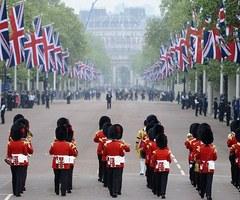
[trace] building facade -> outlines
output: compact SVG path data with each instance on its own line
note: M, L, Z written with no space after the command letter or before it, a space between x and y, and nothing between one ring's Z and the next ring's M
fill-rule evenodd
M103 40L107 53L111 60L112 74L112 82L113 86L122 86L126 87L131 86L136 84L136 77L131 67L131 59L137 52L141 51L144 43L144 39L146 20L146 14L144 8L125 8L122 13L117 14L113 14L107 13L106 9L94 9L91 11L80 11L80 19L85 25L87 31L100 38Z

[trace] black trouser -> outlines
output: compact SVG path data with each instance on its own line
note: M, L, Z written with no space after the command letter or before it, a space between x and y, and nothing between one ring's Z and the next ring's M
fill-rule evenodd
M196 106L195 111L195 116L198 116L198 106Z
M151 170L150 166L146 164L146 174L147 186L148 188L152 188L152 181L151 177L152 173L151 175Z
M111 109L111 102L107 102L107 109Z
M155 178L156 192L158 196L163 195L167 194L166 193L166 189L167 185L168 177L169 172L156 172L155 174Z
M191 183L195 188L196 184L194 175L195 163L194 162L189 162L189 178L191 182Z
M197 190L200 190L201 185L200 184L200 173L195 171L194 170L194 174L195 182Z
M24 166L23 170L22 179L22 191L26 190L25 189L25 185L27 176L27 172L28 166Z
M5 111L1 111L1 119L3 125L5 122Z
M66 194L68 179L69 170L65 169L54 169L54 174L55 176L54 180L55 188L55 193L58 194L59 194L59 186L61 183L61 193L62 195L66 195Z
M99 167L98 172L98 180L102 182L103 180L103 168L102 155L100 154L98 154Z
M108 188L111 196L114 195L120 194L121 193L122 181L122 177L123 169L121 168L109 168L108 171L109 171L108 178L109 182L108 180Z
M205 193L207 197L211 197L212 195L212 185L213 177L213 173L200 173L200 193L201 197L204 197Z
M214 112L214 119L217 119L217 109L215 109Z
M74 166L73 165L69 167L71 168L68 170L67 188L68 191L72 190L72 184L73 174L73 170Z
M153 168L152 170L152 190L153 194L157 194L156 181L156 171L155 173Z
M229 155L229 159L231 166L231 181L233 185L238 186L238 182L237 175L238 173L237 172L238 168L236 162L235 163L235 158L236 158L234 154L233 155Z
M22 191L22 186L23 180L22 182L23 178L24 166L11 166L12 180L12 184L13 194L18 196Z
M103 179L104 187L108 187L108 178L109 168L107 166L107 161L102 161L103 167Z

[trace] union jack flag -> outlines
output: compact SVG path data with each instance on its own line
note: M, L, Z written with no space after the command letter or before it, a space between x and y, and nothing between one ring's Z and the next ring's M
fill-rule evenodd
M204 33L204 43L203 54L204 58L212 59L216 59L220 61L221 59L221 51L219 47L216 43L215 36L215 34L213 30L205 30Z
M58 32L54 32L54 46L55 60L55 64L56 68L55 71L60 72L61 72L62 67L63 69L62 56L62 48L60 43L59 34Z
M190 55L191 55L193 63L203 64L203 51L202 47L203 39L203 31L202 29L198 29L194 27L193 22L192 22L191 26L188 28L187 33L187 40L189 44Z
M12 7L10 11L10 20L12 31L12 33L10 37L11 41L10 42L10 58L8 64L8 66L16 66L22 62L24 61L24 43L25 39L24 30L24 2L19 2L16 6Z
M46 72L53 71L55 69L54 54L54 48L53 33L53 29L52 25L48 25L43 28L43 42L44 56L45 60L44 63L45 63L44 67L44 71Z
M228 58L229 61L233 62L238 63L240 64L240 41L237 39L233 39L235 40L230 41L228 44L231 54Z
M62 75L63 75L68 72L68 62L69 54L68 50L64 51L62 53L62 71L61 69Z
M6 4L6 0L2 0L0 3L1 3L0 8L0 60L5 60L9 59L10 52L9 35L8 25L7 14Z
M33 68L34 66L33 51L34 53L33 49L34 47L32 45L32 41L31 36L30 34L26 34L25 37L26 41L25 42L25 47L24 51L25 55L25 61L27 68Z
M42 21L40 16L36 16L33 21L34 34L34 38L36 51L36 58L34 58L34 65L39 67L41 66L45 66L44 48L43 43L43 36L42 25Z

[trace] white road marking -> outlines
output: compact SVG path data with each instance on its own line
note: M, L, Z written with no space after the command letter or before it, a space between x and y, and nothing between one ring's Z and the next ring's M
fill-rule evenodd
M182 176L185 176L186 174L179 163L178 162L174 155L172 153L171 156L178 169L179 169Z
M8 194L7 197L6 196L4 200L8 200L14 195L12 194Z

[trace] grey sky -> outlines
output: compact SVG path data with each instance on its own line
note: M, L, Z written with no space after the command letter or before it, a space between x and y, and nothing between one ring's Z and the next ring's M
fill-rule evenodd
M115 12L121 10L125 7L144 7L146 10L148 15L155 15L159 16L160 15L159 8L160 0L98 0L95 6L95 8L105 8L110 12ZM95 0L61 0L68 6L74 9L76 13L79 13L80 10L90 10L93 1Z

